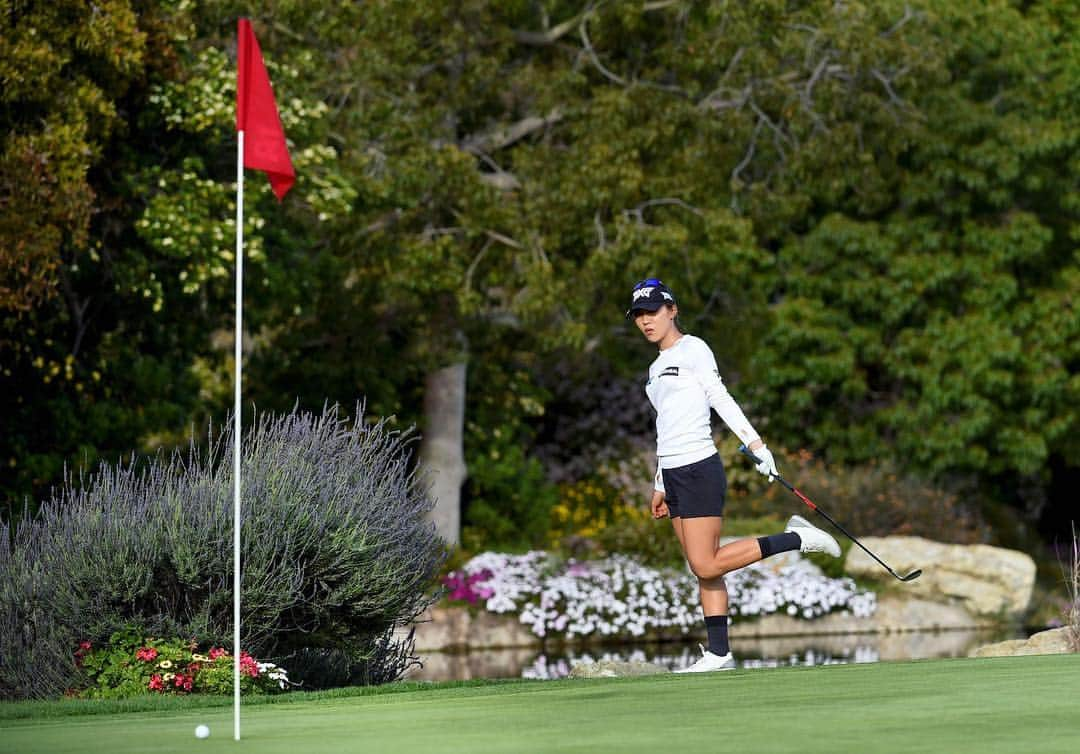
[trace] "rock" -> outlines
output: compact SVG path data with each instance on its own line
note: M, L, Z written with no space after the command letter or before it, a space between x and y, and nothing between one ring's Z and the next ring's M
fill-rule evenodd
M403 677L407 680L464 680L509 677L520 676L523 668L528 666L536 657L537 653L536 647L521 647L495 650L476 650L465 652L449 652L427 651L420 653L421 666L412 666Z
M994 643L978 647L968 654L971 657L988 657L1013 656L1019 648L1027 644L1027 640L1023 639L1013 639Z
M415 649L420 652L462 649L480 646L487 648L528 647L536 645L540 640L512 614L502 615L480 610L474 613L467 609L455 607L434 607L422 615L414 626ZM399 639L408 634L408 629L399 629L394 635Z
M975 657L992 657L1053 654L1065 654L1073 651L1069 642L1069 627L1064 627L1043 631L1035 634L1025 640L1021 639L1005 641L982 646L972 651L968 656Z
M736 617L729 628L729 635L734 638L841 634L905 632L913 631L970 630L993 625L993 621L977 620L963 606L907 597L897 594L887 593L879 596L876 610L873 616L861 619L850 614L832 613L809 621L780 613L761 617L753 620Z
M671 671L653 663L640 661L625 661L603 660L595 663L580 663L574 666L569 673L569 677L582 679L587 678L632 677L667 673Z
M995 625L994 619L973 617L961 604L948 604L891 593L879 595L876 613L869 618L857 618L851 614L834 613L810 621L778 613L753 619L735 616L730 627L730 637L740 639L766 637L955 630L969 631ZM515 614L495 614L458 607L436 607L424 614L415 626L415 649L419 653L540 646L541 640L519 622ZM701 625L688 632L672 631L665 635L650 636L649 639L678 640L705 636ZM396 638L400 640L408 633L408 629L399 629Z
M887 593L879 596L877 610L870 620L880 630L889 632L904 631L972 630L993 625L994 621L976 618L961 604L937 602L925 599L898 594Z
M866 537L862 543L899 573L919 568L924 572L917 580L897 586L906 594L935 602L960 605L977 617L1016 621L1027 611L1034 586L1036 566L1031 557L1022 552L984 545L955 545L939 543L917 537ZM891 576L857 546L849 551L845 565L846 572L851 575L892 581Z
M1051 629L1036 633L1027 640L1027 654L1052 654L1069 653L1075 651L1070 641L1070 627L1062 627L1061 628Z

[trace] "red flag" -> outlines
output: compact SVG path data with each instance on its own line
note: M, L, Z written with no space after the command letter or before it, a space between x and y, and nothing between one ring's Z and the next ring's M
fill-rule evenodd
M244 131L244 167L262 170L267 174L273 191L280 201L295 182L295 173L289 154L269 77L264 64L261 50L248 19L239 19L238 32L237 131Z

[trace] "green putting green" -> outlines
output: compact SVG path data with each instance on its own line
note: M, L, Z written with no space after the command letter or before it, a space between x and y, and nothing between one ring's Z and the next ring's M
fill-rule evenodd
M141 712L95 714L93 705L64 710L63 704L34 706L34 717L16 719L0 705L0 752L207 752L250 751L265 754L307 752L735 752L922 752L1040 752L1080 752L1080 655L970 659L730 671L724 673L581 681L539 681L419 688L399 693L296 694L243 708L242 741L232 741L232 712L220 699L177 705ZM211 738L198 741L193 731L200 722L211 727Z

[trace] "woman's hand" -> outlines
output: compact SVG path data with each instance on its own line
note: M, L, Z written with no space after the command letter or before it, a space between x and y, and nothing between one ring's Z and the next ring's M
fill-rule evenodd
M763 442L757 449L750 447L751 451L757 458L760 462L755 467L758 472L766 476L771 484L779 475L773 455Z
M650 504L653 518L658 519L669 517L669 510L665 500L664 493L658 490L655 490Z

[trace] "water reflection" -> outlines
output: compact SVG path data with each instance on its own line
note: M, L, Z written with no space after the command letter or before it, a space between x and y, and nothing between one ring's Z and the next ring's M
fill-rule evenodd
M805 666L955 657L964 657L975 647L1016 636L1012 633L976 631L923 632L732 639L732 650L740 668L758 668L801 665ZM683 643L664 643L602 647L549 649L521 648L473 651L465 653L429 652L422 655L423 667L412 669L405 677L410 680L464 680L480 678L508 678L512 677L550 679L566 677L575 664L605 660L650 662L670 670L686 667L701 657L695 641Z

